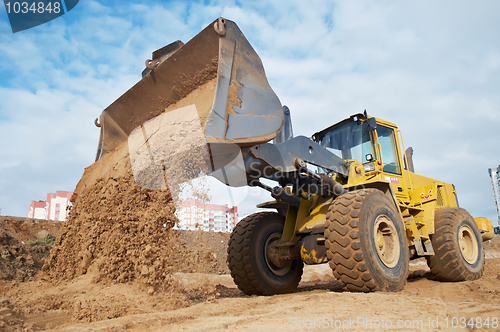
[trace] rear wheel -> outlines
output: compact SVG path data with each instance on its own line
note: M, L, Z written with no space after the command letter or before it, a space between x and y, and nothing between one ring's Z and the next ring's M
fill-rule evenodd
M435 216L435 233L430 236L431 241L436 255L431 256L427 256L427 262L435 279L443 281L452 281L475 280L481 277L484 269L484 255L481 235L475 222L471 215L465 210L461 208L444 208L436 211Z
M282 235L285 220L282 215L272 212L261 212L246 217L237 224L231 235L228 246L228 265L232 276L239 289L249 295L268 295L291 292L296 289L302 276L303 264L302 260L283 260L278 257L278 250L276 246Z
M381 191L374 189L364 189L349 192L337 198L329 208L325 233L327 256L335 277L342 283L347 290L367 292L376 290L395 291L402 290L408 277L409 265L409 252L405 228L398 212L393 203L389 201Z

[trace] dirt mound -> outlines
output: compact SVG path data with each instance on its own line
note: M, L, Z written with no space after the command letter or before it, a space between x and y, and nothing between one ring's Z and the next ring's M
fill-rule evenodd
M51 246L47 244L35 243L31 245L24 244L13 237L3 230L0 230L0 279L12 281L13 280L20 282L33 280L37 272L39 271L43 264L43 260L49 253Z
M13 217L0 217L0 280L14 281L21 282L34 280L37 273L42 267L44 258L47 257L52 246L48 244L46 240L58 235L61 223L52 221L41 220Z
M486 250L500 252L500 235L496 234L495 234L491 240L482 243L485 249Z
M500 258L500 235L496 234L495 234L491 240L484 242L483 241L483 245L485 253L485 257L488 258Z
M106 244L107 251L102 252L97 260L91 262L87 272L79 276L71 278L64 274L58 275L50 271L42 277L52 281L10 282L0 280L0 331L33 331L54 328L71 323L94 322L126 316L179 309L204 301L213 301L220 298L244 296L239 290L230 287L234 285L230 276L217 274L229 272L225 263L228 233L193 232L169 230L165 240L172 245L168 246L172 266L161 284L142 275L129 278L128 282L119 283L116 279L103 277L112 264L99 264L101 260L116 261L116 257L120 256L125 261L133 261L130 256L113 253ZM119 277L123 275L122 269L127 266L125 262L115 263L113 271ZM77 240L67 244L59 250L66 254L74 252L68 248L70 243L78 244ZM128 233L121 243L116 244L116 248L125 248L125 243L131 239ZM90 236L99 235L95 230ZM67 269L74 269L68 264ZM59 259L66 257L61 255Z
M63 222L50 220L28 218L4 216L0 216L0 230L3 230L16 239L26 243L31 240L35 240L41 237L47 237L47 236L55 238L59 235Z
M74 205L70 212L69 221L65 224L43 269L46 273L43 279L55 281L68 280L89 273L93 274L93 282L120 283L138 280L157 289L168 287L171 283L171 274L179 272L228 273L225 264L225 252L216 252L211 247L204 245L206 236L199 235L193 238L171 229L177 221L174 204L169 190L147 190L136 185L131 169L127 144L107 154L97 162L87 168L72 197Z

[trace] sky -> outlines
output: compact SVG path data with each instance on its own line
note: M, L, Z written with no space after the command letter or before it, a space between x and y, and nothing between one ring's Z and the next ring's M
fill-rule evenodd
M500 1L298 1L290 0L244 1L103 1L81 0L73 10L52 21L34 28L13 34L4 7L0 9L0 206L2 215L25 216L31 200L44 200L47 193L58 190L73 191L85 168L94 162L100 131L92 123L105 108L140 80L145 61L153 51L179 39L186 42L219 16L235 21L261 58L270 84L282 103L291 109L294 134L308 136L353 114L367 110L368 114L396 123L403 134L405 146L413 146L415 171L426 176L455 184L461 206L473 215L490 218L497 226L497 217L488 169L500 165L498 150L500 134ZM237 199L241 216L255 211L254 205L272 198L260 189L242 188Z

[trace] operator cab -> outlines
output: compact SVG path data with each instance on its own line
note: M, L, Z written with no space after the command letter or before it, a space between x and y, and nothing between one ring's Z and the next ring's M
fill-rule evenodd
M357 114L326 129L313 135L313 140L334 154L348 163L356 162L363 166L363 174L376 174L385 173L385 179L396 185L394 189L397 193L402 191L402 159L398 148L399 144L396 133L397 128L395 125L385 121L369 117L365 114ZM325 172L320 169L319 172Z

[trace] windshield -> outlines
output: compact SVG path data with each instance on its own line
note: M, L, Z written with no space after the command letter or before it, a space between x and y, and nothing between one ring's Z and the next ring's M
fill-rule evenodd
M349 121L327 131L318 139L318 143L323 146L328 150L344 160L351 159L356 159L359 163L364 163L370 161L365 158L369 154L375 157L373 152L372 145L370 138L370 132L366 123L361 121Z

